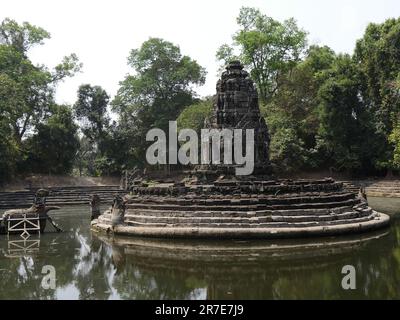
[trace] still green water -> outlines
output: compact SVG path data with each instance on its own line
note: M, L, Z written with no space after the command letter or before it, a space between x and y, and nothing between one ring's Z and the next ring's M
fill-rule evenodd
M92 234L89 229L89 208L85 206L67 207L51 214L55 221L64 228L65 233L54 233L49 224L44 235L30 237L26 242L18 237L0 236L0 299L357 299L400 299L400 199L369 198L369 203L375 209L392 215L392 227L373 233L355 236L304 240L278 241L226 241L222 243L214 241L167 241L126 238L109 238ZM356 270L356 290L342 290L342 268L346 265L353 265ZM41 284L43 278L42 267L52 265L56 272L56 289L44 289Z

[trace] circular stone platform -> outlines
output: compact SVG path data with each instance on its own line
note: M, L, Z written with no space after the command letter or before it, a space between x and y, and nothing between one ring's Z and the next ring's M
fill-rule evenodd
M151 186L146 185L133 187L131 195L125 196L123 204L115 205L92 222L92 229L124 235L166 238L207 238L222 239L283 238L333 235L366 232L387 226L390 219L388 215L372 210L361 196L343 189L343 184L330 179L320 180L300 180L296 181L286 180L262 181L216 181L208 185L172 184L158 184ZM122 223L114 224L112 216L118 213L122 216Z

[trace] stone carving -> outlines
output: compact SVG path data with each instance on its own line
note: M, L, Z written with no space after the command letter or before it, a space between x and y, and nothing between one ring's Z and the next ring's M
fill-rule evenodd
M367 196L366 192L365 187L360 187L359 190L359 194L358 194L360 198L364 200L367 204L368 200L367 202Z
M125 209L125 201L121 196L117 195L114 199L111 211L111 222L113 227L124 223Z
M100 214L100 207L101 201L100 197L96 194L92 195L89 204L90 202L91 210L91 220L97 219Z
M50 191L46 189L39 189L35 194L34 200L34 204L39 205L45 205L46 201L46 198L50 195Z
M232 61L227 66L216 86L217 93L214 97L213 115L210 126L217 129L254 129L255 149L255 174L260 173L269 173L269 144L270 140L267 126L264 119L261 115L259 106L257 89L253 81L249 78L249 74L243 69L243 65L238 61Z
M146 169L140 169L136 167L132 170L125 170L124 174L121 180L121 187L126 190L130 191L133 186L136 186L142 184L143 177L147 176L146 175Z
M16 218L22 218L26 214L27 217L39 217L40 221L40 226L41 232L44 232L47 220L50 222L57 232L61 232L62 230L53 220L47 213L52 210L57 210L61 208L57 206L46 206L46 199L50 192L45 189L40 189L36 192L33 203L31 207L27 209L14 209L5 211L2 218L4 227L2 228L3 232L7 232L8 219L11 217Z

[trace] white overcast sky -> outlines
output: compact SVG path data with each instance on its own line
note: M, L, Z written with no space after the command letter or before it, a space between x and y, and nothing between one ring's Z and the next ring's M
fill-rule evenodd
M0 21L7 17L14 19L20 22L26 21L42 27L51 33L51 39L46 41L45 45L32 50L30 56L35 63L43 63L50 67L54 66L67 54L75 52L83 64L83 72L59 85L56 99L60 103L74 103L78 86L84 83L103 86L112 97L118 89L118 84L130 70L126 63L130 49L137 48L150 37L159 37L179 45L182 53L193 58L208 71L206 84L196 90L202 96L214 94L218 63L215 58L216 49L223 43L230 43L232 34L237 30L236 20L240 7L245 6L257 7L266 14L281 21L293 16L300 26L309 32L309 43L314 44L327 45L339 52L352 52L357 39L361 37L368 22L382 22L387 18L400 16L400 0L259 0L146 0L142 1L126 0L0 0Z

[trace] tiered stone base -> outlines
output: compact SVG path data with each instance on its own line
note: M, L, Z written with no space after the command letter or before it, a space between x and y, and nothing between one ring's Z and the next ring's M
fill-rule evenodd
M111 209L107 211L92 223L92 229L126 235L168 238L233 238L240 239L263 238L279 238L320 236L363 232L378 229L389 224L389 216L372 210L363 199L354 193L346 191L341 183L334 182L331 178L322 180L276 181L222 181L207 185L162 184L151 186L138 186L132 189L132 195L126 196L125 223L112 227Z

